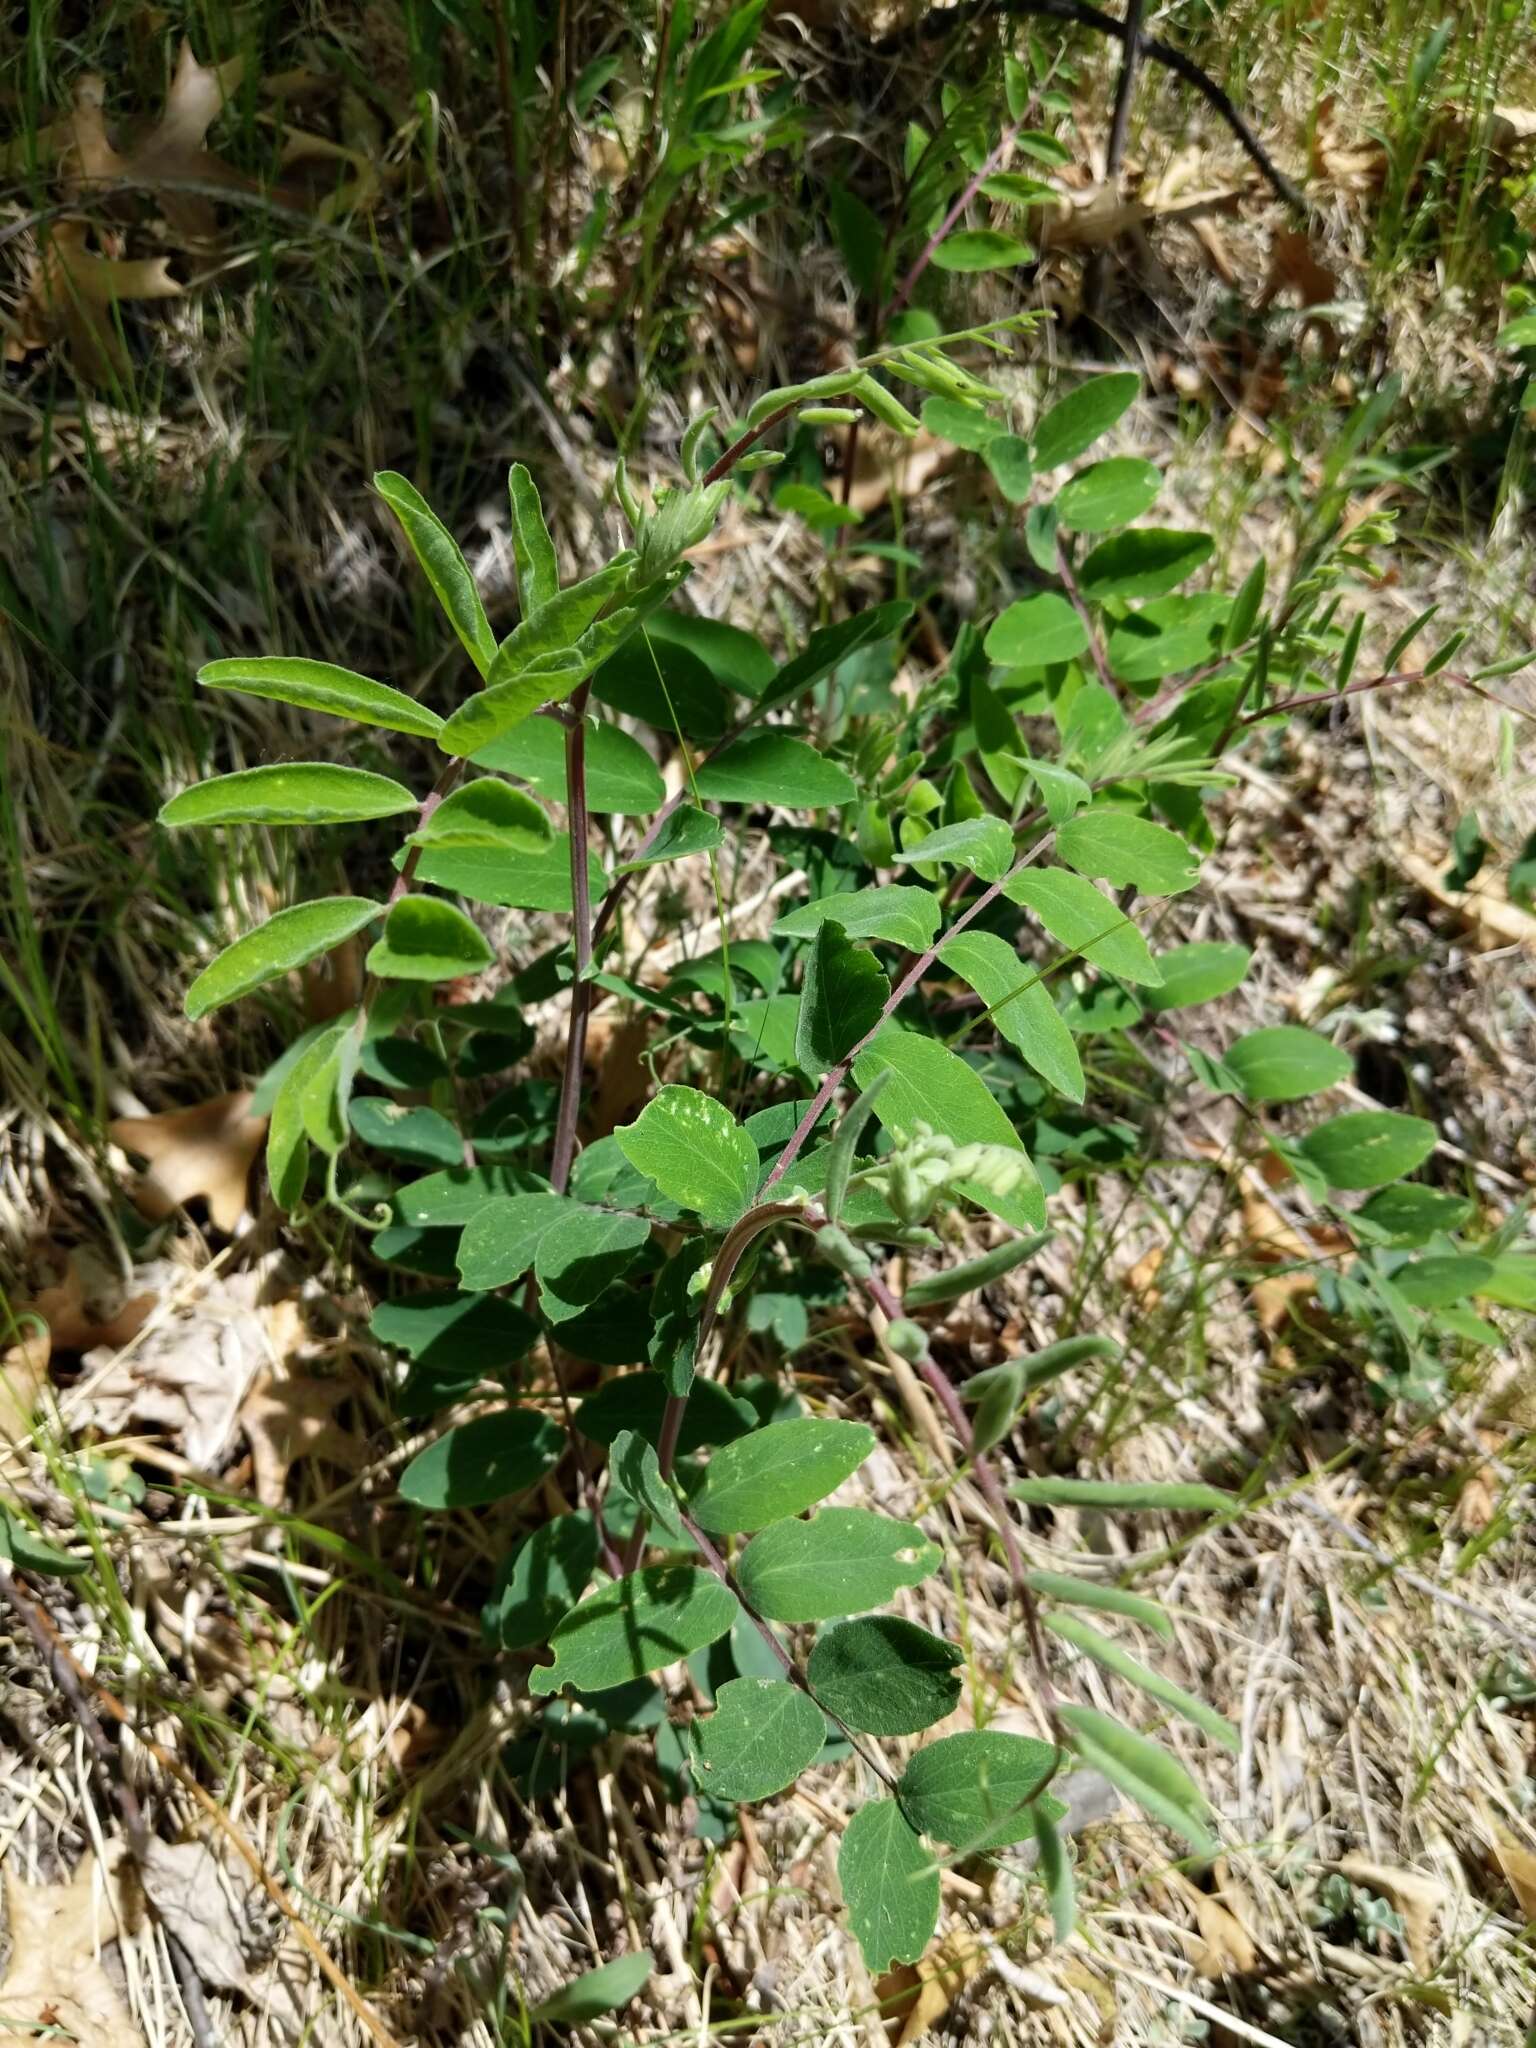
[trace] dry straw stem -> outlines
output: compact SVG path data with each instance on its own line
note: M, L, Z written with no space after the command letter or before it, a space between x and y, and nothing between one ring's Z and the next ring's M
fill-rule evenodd
M37 1644L52 1677L87 1733L96 1721L86 1694L115 1722L132 1732L136 1745L163 1767L192 1797L244 1863L312 1959L378 2048L402 2048L309 1928L249 1841L189 1770L161 1744L133 1729L132 1719L119 1700L73 1657L42 1602L21 1588L8 1566L0 1570L0 1590Z

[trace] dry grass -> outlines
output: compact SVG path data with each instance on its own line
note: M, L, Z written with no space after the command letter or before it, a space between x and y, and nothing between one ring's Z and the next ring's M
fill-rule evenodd
M647 1945L658 1967L618 2038L880 2044L918 2029L971 2043L1517 2044L1528 2038L1536 1975L1520 1920L1536 1891L1501 1839L1535 1843L1529 1724L1536 1692L1536 1569L1527 1521L1533 1362L1522 1339L1418 1409L1388 1399L1356 1334L1258 1296L1238 1177L1213 1173L1236 1134L1200 1109L1155 1123L1165 1161L1143 1178L1060 1200L1057 1238L1025 1278L944 1319L945 1354L964 1371L1078 1326L1120 1335L1130 1363L1114 1384L1065 1383L1023 1453L1131 1476L1264 1477L1260 1505L1225 1527L1044 1517L1026 1533L1034 1561L1090 1574L1128 1572L1175 1617L1175 1643L1140 1651L1234 1718L1238 1757L1165 1730L1217 1801L1229 1855L1198 1885L1169 1869L1167 1841L1122 1813L1081 1833L1082 1933L1053 1949L1038 1892L1008 1859L947 1874L941 1973L872 1985L840 1924L833 1860L841 1819L869 1791L851 1762L823 1768L717 1845L666 1794L648 1734L608 1733L528 1795L526 1660L487 1656L475 1612L520 1519L502 1509L421 1530L391 1499L410 1440L391 1417L388 1367L362 1331L373 1274L348 1243L294 1242L304 1278L262 1340L305 1386L278 1496L263 1503L243 1435L208 1487L161 1430L106 1435L91 1458L148 1481L144 1498L87 1499L69 1418L126 1346L89 1358L4 1476L97 1569L49 1596L72 1655L218 1804L397 2042L489 2048L524 2038L520 2011L607 1956ZM0 1218L18 1304L58 1277L57 1248L88 1246L126 1294L154 1257L174 1271L130 1359L174 1313L207 1342L215 1297L272 1251L270 1213L226 1242L182 1219L147 1239L103 1130L107 1116L198 1103L261 1072L291 1018L189 1031L175 1002L192 962L295 885L291 853L269 838L206 871L147 826L162 796L200 773L286 753L315 735L271 708L191 702L189 669L212 652L300 647L402 682L433 678L441 651L365 485L376 466L419 473L470 545L494 618L511 602L500 473L514 456L536 462L571 567L603 553L614 441L662 478L685 416L819 364L859 326L839 264L781 201L671 281L678 301L643 339L596 314L530 356L506 262L501 131L469 39L448 33L436 157L411 125L417 61L395 19L375 9L336 23L327 51L372 75L377 155L403 172L378 214L321 233L238 215L221 279L147 330L131 408L81 393L42 363L7 387L5 521L14 587L0 639L7 875ZM1502 1212L1531 1184L1534 959L1425 889L1464 809L1508 852L1532 825L1531 784L1486 706L1442 688L1372 703L1250 760L1189 931L1256 943L1263 975L1191 1035L1319 1015L1373 1056L1376 1093L1440 1118L1471 1188ZM1278 215L1251 192L1209 239L1153 223L1112 268L1104 324L1147 368L1155 397L1125 422L1125 447L1167 458L1179 513L1214 521L1232 559L1287 559L1291 479L1315 474L1344 403L1391 364L1436 432L1499 417L1484 272L1448 300L1429 261L1388 273L1374 257L1372 197L1338 185L1319 252L1363 313L1339 333L1257 320ZM1042 1728L986 1520L921 1389L862 1324L832 1319L799 1363L810 1399L878 1420L885 1448L859 1481L875 1506L918 1517L947 1560L908 1611L967 1647L966 1714ZM102 1774L19 1621L0 1626L0 1863L6 1885L59 1887L89 1852L110 1866L125 1836L111 1783L130 1783L167 1842L210 1828L197 1797L135 1738ZM1518 475L1502 504L1474 459L1397 502L1408 541L1401 583L1373 593L1386 636L1435 596L1489 659L1534 640ZM209 1988L210 2040L354 2042L367 2032L225 1846L238 1989ZM205 2048L183 2003L166 1919L107 1876L57 1937L76 1991L95 1955L112 2004L151 2048ZM825 600L822 551L769 511L734 516L698 564L694 601L783 645ZM1383 114L1368 32L1297 23L1248 88L1278 155L1298 161L1326 82L1339 83L1352 143ZM955 616L988 608L1002 572L965 470L931 476L903 507L903 538L928 564L932 660ZM817 24L776 30L775 51L878 168L932 77L911 64L867 107L868 69ZM1149 178L1193 144L1195 186L1245 183L1223 135L1159 85L1137 146ZM645 896L626 933L637 963L659 943L716 943L704 888ZM767 923L768 847L742 847L736 929ZM124 65L147 101L158 56L128 55L114 26L79 59ZM1141 1716L1125 1690L1057 1647L1083 1697ZM1058 258L1037 289L1070 308L1078 266ZM305 122L338 133L355 112L333 92ZM850 551L851 589L883 589L884 567ZM699 1674L669 1673L669 1705L693 1711ZM604 166L577 160L576 224ZM1042 360L1098 356L1049 332ZM612 1089L646 1079L620 1043ZM777 1367L771 1349L743 1345L736 1368Z

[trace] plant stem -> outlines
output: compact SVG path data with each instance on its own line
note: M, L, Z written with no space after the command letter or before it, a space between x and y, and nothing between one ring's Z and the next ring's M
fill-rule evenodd
M1057 1697L1049 1674L1036 1597L1028 1582L1027 1567L1015 1533L1005 1491L986 1455L976 1450L972 1425L954 1386L926 1343L918 1368L942 1406L991 1513L1006 1557L1013 1592L1023 1617L1042 1706L1054 1717ZM876 1272L861 1284L889 1322L906 1320L903 1302Z
M1068 598L1081 623L1087 639L1091 658L1100 683L1110 696L1116 698L1121 694L1108 663L1107 656L1089 610L1074 576L1068 544L1058 532L1056 546L1058 574Z
M566 1193L574 1158L591 997L590 968L593 939L589 862L585 740L585 711L591 686L583 682L571 699L569 722L566 727L565 754L573 916L574 980L550 1174L552 1189L558 1194Z
M1004 876L987 887L924 952L916 956L890 992L873 1026L828 1072L781 1155L759 1190L760 1201L780 1183L808 1140L859 1054L866 1049L937 957L941 946L966 928L988 906L1005 892L1007 884L1037 857L1044 840L1013 864Z
M895 1790L896 1778L881 1759L862 1745L858 1736L839 1716L818 1698L808 1678L779 1640L768 1622L752 1607L726 1561L706 1534L683 1509L679 1508L679 1519L698 1549L707 1566L733 1595L776 1659L789 1682L805 1694L845 1735L861 1758L889 1789Z

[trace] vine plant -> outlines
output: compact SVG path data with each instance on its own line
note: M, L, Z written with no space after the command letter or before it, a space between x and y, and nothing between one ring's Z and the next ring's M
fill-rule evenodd
M569 1457L581 1504L531 1529L502 1567L484 1616L496 1647L530 1653L529 1781L576 1726L652 1727L668 1787L693 1786L702 1833L851 1746L874 1787L845 1829L838 1864L850 1923L873 1970L918 1958L936 1927L942 1861L1034 1842L1059 1931L1072 1924L1071 1867L1051 1786L1070 1757L1095 1767L1199 1857L1215 1854L1215 1821L1201 1788L1163 1745L1073 1698L1046 1645L1064 1642L1230 1748L1224 1718L1080 1616L1168 1634L1160 1608L1125 1586L1030 1568L1014 1504L1227 1516L1239 1502L1206 1484L1124 1486L1065 1473L1005 1485L991 1459L1052 1381L1116 1352L1089 1331L953 1385L928 1342L924 1314L1016 1268L1044 1242L1050 1190L1091 1171L1123 1127L1091 1120L1080 1040L1141 1031L1157 1054L1179 1060L1178 1013L1236 987L1249 963L1240 945L1153 946L1163 901L1194 886L1210 836L1202 802L1246 728L1355 683L1363 628L1343 617L1342 580L1388 537L1380 516L1342 533L1343 484L1284 593L1269 601L1262 561L1237 590L1184 588L1214 555L1209 535L1146 524L1161 477L1142 459L1083 460L1136 396L1133 374L1094 376L1011 436L999 392L974 368L1028 322L887 348L847 370L764 395L728 438L700 417L682 441L683 483L645 507L616 479L633 542L596 573L565 587L529 471L509 477L521 623L498 639L454 540L404 477L376 479L469 661L474 685L444 713L348 670L297 656L217 659L199 680L431 742L442 768L426 794L358 765L278 764L212 778L169 801L167 826L323 825L401 815L409 824L387 897L327 896L282 910L218 955L191 984L185 1007L197 1019L372 929L359 1007L297 1040L263 1085L271 1194L285 1212L329 1202L369 1229L373 1257L406 1278L372 1328L410 1361L397 1397L403 1419L457 1415L402 1472L402 1499L429 1513L522 1497ZM920 424L895 387L907 389L931 432L1004 462L1021 524L1020 595L986 626L961 628L946 676L910 704L885 688L913 607L894 600L821 628L782 666L748 635L667 609L700 542L781 421L849 423L862 410L908 435ZM883 1607L941 1563L921 1528L862 1506L821 1506L874 1449L866 1421L811 1410L791 1382L727 1380L716 1341L728 1319L753 1314L764 1331L838 1289L860 1297L886 1346L930 1387L990 1514L1043 1737L977 1726L888 1753L956 1713L961 1649ZM1350 1062L1327 1037L1289 1026L1247 1033L1218 1060L1190 1052L1194 1084L1239 1096L1309 1198L1345 1215L1361 1252L1354 1280L1404 1328L1448 1342L1487 1341L1466 1297L1512 1298L1518 1261L1461 1244L1471 1206L1416 1180L1437 1136L1419 1117L1353 1109L1286 1136L1258 1119L1343 1080ZM724 847L727 817L768 810L813 821L775 834L807 879L766 940L739 937L646 983L624 972L624 923L635 878ZM656 1016L671 1077L629 1124L581 1146L587 1020L603 998ZM893 1292L886 1254L941 1252L949 1211L981 1209L1011 1233L997 1249ZM541 959L506 961L455 899L568 914L569 941ZM523 1009L564 993L569 1015L559 1088L520 1071L534 1039ZM651 1675L688 1658L709 1711L669 1722ZM612 713L647 724L682 756L681 794L666 800L653 755ZM852 674L875 710L840 712ZM753 1073L762 1107L734 1114Z

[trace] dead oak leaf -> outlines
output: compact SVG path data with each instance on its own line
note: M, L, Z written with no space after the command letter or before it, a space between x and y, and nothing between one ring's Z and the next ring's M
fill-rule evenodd
M90 383L106 384L127 379L132 366L113 315L113 306L127 302L179 296L183 288L170 276L168 258L131 259L99 254L88 247L89 225L83 219L60 219L42 234L27 291L4 349L7 361L20 361L33 351L63 339L78 374Z
M1363 1854L1354 1853L1342 1858L1337 1868L1352 1881L1387 1898L1403 1922L1403 1944L1415 1972L1424 1978L1432 1968L1432 1950L1438 1917L1449 1897L1448 1887L1440 1880L1394 1866L1379 1864Z
M51 1345L47 1333L34 1331L0 1354L0 1449L24 1442L30 1434L33 1416L43 1389L47 1383Z
M4 1882L4 1902L10 1938L10 1962L0 1986L0 2009L8 2026L23 2036L50 2027L91 2048L142 2048L142 2040L97 1954L100 1942L113 1939L116 1931L110 1912L103 1912L95 1858L88 1855L65 1885L32 1886L7 1873Z
M249 1172L266 1134L267 1117L250 1115L251 1091L235 1091L189 1109L147 1117L115 1119L107 1128L115 1144L151 1162L132 1193L136 1208L153 1220L162 1220L196 1197L205 1198L214 1227L233 1235L244 1212Z
M99 1347L119 1350L139 1332L155 1306L159 1295L152 1291L126 1295L122 1278L86 1245L65 1253L60 1279L38 1292L28 1307L47 1324L53 1348L62 1352L82 1352Z
M325 1379L291 1372L285 1365L264 1372L255 1382L240 1412L240 1421L250 1447L253 1495L261 1505L275 1509L283 1504L292 1467L303 1459L322 1459L348 1472L356 1472L365 1461L365 1448L355 1435L341 1428L335 1420L335 1411L354 1389L344 1378Z
M205 188L252 191L252 182L206 148L207 131L238 86L245 65L239 57L213 68L197 60L189 40L183 41L160 119L131 150L121 154L109 140L105 122L105 84L98 74L89 74L79 83L72 120L72 180L76 186L125 185L151 187L170 228L187 244L212 241L217 225L214 205Z

